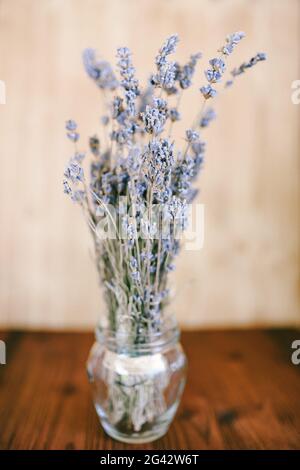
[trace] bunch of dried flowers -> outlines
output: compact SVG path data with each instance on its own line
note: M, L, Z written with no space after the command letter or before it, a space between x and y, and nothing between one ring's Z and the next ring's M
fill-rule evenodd
M201 57L200 53L192 54L186 65L170 59L178 44L178 35L171 35L164 43L155 59L156 69L145 88L141 87L136 77L130 50L126 46L117 49L117 63L118 77L109 63L99 57L94 49L86 49L83 54L83 63L88 76L94 81L108 101L106 112L100 120L107 137L105 144L97 135L90 137L89 145L91 155L89 179L85 174L82 165L86 153L79 150L79 135L77 123L70 119L66 124L67 136L74 144L74 153L64 173L63 189L83 210L92 232L95 248L95 262L106 294L109 327L117 333L127 334L138 344L161 329L164 308L168 300L168 274L174 267L174 259L179 252L180 244L177 234L178 225L182 231L186 226L186 209L196 196L194 181L203 165L206 144L202 139L202 132L216 116L214 109L205 105L217 95L217 87L226 71L228 57L245 35L241 31L228 36L217 57L211 59L205 73L206 83L200 89L203 99L192 125L186 131L183 149L173 141L172 132L174 124L181 119L179 107L182 93L191 86L196 66ZM228 87L236 77L267 57L262 52L231 71L232 79L225 82ZM159 205L160 211L154 210ZM175 101L177 105L170 105Z

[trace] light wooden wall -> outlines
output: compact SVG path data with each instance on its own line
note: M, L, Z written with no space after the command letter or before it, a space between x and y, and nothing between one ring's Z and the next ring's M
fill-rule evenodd
M134 59L140 78L144 79L152 68L156 51L166 36L177 31L182 39L177 55L183 61L190 52L200 50L205 53L202 67L220 45L227 33L243 29L248 35L230 59L233 67L260 50L266 51L269 59L241 78L232 89L217 101L218 121L207 131L208 151L205 171L200 178L201 200L205 205L205 243L203 251L182 253L174 281L177 288L173 309L186 327L299 323L299 291L297 286L299 269L299 107L291 103L291 82L300 78L299 61L300 7L296 0L0 0L0 79L6 81L7 105L0 105L0 179L1 228L0 233L1 264L0 303L1 325L52 328L93 326L102 307L95 271L89 256L89 235L78 209L62 195L61 180L65 164L72 150L64 135L64 121L71 116L78 121L84 138L97 131L101 102L97 89L84 74L81 62L81 50L88 46L97 47L107 59L113 60L116 46L127 45L134 51ZM183 112L187 126L201 101L197 88L203 82L200 67L194 92L187 91Z

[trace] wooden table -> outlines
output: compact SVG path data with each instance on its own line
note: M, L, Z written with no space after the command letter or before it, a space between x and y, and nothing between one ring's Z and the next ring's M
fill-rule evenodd
M131 449L135 448L156 449L300 449L300 367L291 363L291 344L294 339L300 339L300 332L295 330L241 331L208 331L183 333L182 341L189 360L188 381L179 411L167 435L158 441L140 446L127 445L111 440L102 430L93 407L88 383L85 372L85 361L93 340L92 333L49 333L9 332L0 334L0 338L7 342L7 365L0 365L0 449Z

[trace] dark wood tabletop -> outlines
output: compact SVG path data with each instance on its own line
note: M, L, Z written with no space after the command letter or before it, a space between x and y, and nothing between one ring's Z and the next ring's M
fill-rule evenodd
M296 330L246 330L242 331L217 331L183 332L182 342L189 360L188 380L180 407L168 433L162 438L152 443L141 445L130 445L117 442L108 437L101 428L92 403L90 387L85 372L85 363L94 335L87 333L58 333L12 332L0 333L0 338L6 342L7 352L7 364L0 366L0 449L139 449L300 449L300 365L292 365L291 358L293 340L300 339L300 332Z

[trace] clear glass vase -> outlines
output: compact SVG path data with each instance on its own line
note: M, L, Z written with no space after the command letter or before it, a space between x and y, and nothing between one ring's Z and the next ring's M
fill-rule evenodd
M186 357L179 342L179 332L176 324L168 322L163 325L158 332L147 336L143 335L142 341L137 341L136 336L129 337L99 326L96 331L96 341L91 349L87 364L87 370L89 379L92 384L95 408L105 431L112 437L120 441L132 443L144 443L157 439L166 433L177 409L185 383L186 371Z

